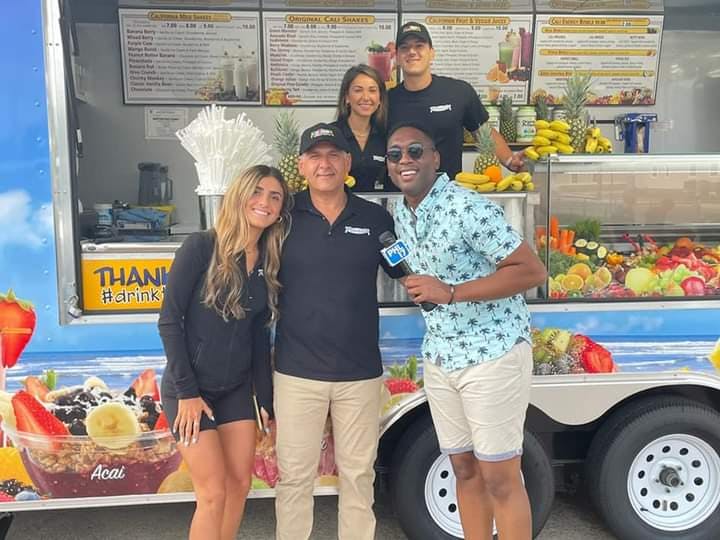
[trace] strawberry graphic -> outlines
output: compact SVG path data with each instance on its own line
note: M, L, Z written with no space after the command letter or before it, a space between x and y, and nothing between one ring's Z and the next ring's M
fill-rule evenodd
M23 382L23 384L25 387L26 391L41 401L45 401L48 393L50 391L43 381L41 381L38 377L32 376L27 376Z
M413 380L405 378L389 378L384 381L391 395L402 393L411 393L417 391L419 387Z
M17 299L11 288L6 295L0 294L0 335L2 340L0 349L1 361L2 366L8 368L14 366L23 350L31 338L36 324L36 315L32 306L29 302Z
M154 369L146 369L138 375L138 376L133 382L130 387L135 391L135 395L139 398L145 395L151 396L156 402L161 400L158 386L156 380L156 374Z
M40 435L50 438L57 436L65 436L69 435L69 431L65 425L42 405L36 398L24 390L20 390L13 396L11 401L16 420L16 426L18 431ZM59 445L54 445L51 443L49 447L56 451Z
M161 412L155 424L153 429L157 431L160 430L168 430L170 429L167 417L165 413Z

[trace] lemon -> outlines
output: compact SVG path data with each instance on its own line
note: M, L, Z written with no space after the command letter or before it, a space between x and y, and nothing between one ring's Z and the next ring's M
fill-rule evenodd
M607 267L601 267L597 269L594 275L604 287L610 285L613 279L612 274Z

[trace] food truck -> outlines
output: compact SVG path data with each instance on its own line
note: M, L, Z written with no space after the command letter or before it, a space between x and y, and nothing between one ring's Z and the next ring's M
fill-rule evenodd
M531 166L532 185L486 193L547 263L548 283L527 293L533 324L534 377L521 467L533 510L534 534L542 530L557 490L587 492L610 529L620 538L715 538L720 516L720 264L719 29L713 1L616 1L308 0L34 0L7 5L0 35L5 83L0 89L5 121L0 128L0 367L1 394L0 500L4 533L16 511L192 501L192 484L161 409L158 382L166 363L155 324L173 254L188 233L212 226L213 199L199 193L196 166L175 135L211 103L222 105L228 118L242 114L272 142L278 165L286 158L280 143L318 120L333 120L340 78L349 65L361 62L375 66L391 88L401 79L393 60L395 31L403 20L421 20L429 26L437 53L434 72L468 79L488 106L510 95L520 128L536 127L539 95L556 118L563 118L562 95L567 78L580 71L593 75L580 112L555 125L562 134L580 117L583 137L609 141L566 153L545 150ZM440 454L422 385L422 316L398 284L378 275L381 346L386 371L377 469L408 538L463 538L449 458ZM259 437L251 497L272 497L277 473L271 440ZM324 436L315 493L338 493L330 423ZM362 195L392 210L399 195L377 192ZM497 127L511 138L507 103ZM468 147L463 168L472 172L478 154Z

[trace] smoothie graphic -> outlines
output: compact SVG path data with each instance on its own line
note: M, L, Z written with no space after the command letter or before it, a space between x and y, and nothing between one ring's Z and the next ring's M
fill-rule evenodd
M368 65L377 71L384 82L392 81L393 64L395 53L395 45L393 41L384 46L374 41L367 47L368 55Z
M126 390L110 390L99 377L88 377L82 385L51 390L37 377L27 377L23 389L12 395L10 412L3 415L3 429L17 451L37 497L54 498L146 494L156 493L162 481L179 467L181 458L159 402L159 393L154 370L146 369Z

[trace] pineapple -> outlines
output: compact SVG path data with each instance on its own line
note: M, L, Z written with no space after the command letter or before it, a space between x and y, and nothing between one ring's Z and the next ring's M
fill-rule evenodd
M551 117L550 110L547 100L546 96L538 95L535 101L536 119L539 120L551 121Z
M475 160L473 172L477 174L483 174L488 167L494 165L499 167L500 163L495 153L495 142L492 136L492 128L488 123L484 123L479 129L477 133L477 140L475 144L478 154Z
M307 182L300 174L298 169L299 133L298 124L294 116L294 111L289 112L282 112L275 119L275 125L274 142L276 149L281 156L277 166L287 183L289 188L293 192L301 191L307 188Z
M500 113L500 132L503 137L508 143L515 142L517 137L517 130L513 112L513 102L511 96L503 96L501 101L499 113Z
M590 72L583 74L574 71L572 76L566 80L565 94L563 98L563 105L565 113L565 120L570 126L569 134L575 153L582 153L585 149L585 140L587 125L587 119L585 107L590 89L591 83L591 76Z

